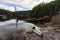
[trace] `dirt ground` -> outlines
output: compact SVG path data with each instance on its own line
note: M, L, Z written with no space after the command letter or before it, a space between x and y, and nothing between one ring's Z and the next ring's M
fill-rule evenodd
M24 31L19 31L11 33L8 33L4 35L0 36L0 40L56 40L60 40L60 29L59 29L56 27L44 27L46 28L42 28L41 30L43 33L43 38L42 38L36 34L35 33L29 34L27 34L26 38L25 35L24 37L22 33L19 33ZM5 32L6 32L6 31L5 30ZM3 39L1 39L1 38L2 38Z
M34 34L28 34L27 39L28 40L60 40L60 29L55 28L57 29L50 27L46 28L42 28L41 31L42 29L44 36L43 34L43 38L40 37L33 33Z

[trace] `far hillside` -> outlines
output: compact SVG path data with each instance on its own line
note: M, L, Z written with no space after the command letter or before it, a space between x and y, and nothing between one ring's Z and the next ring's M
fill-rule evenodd
M11 19L17 19L17 18L21 19L29 18L29 14L31 11L32 10L24 11L20 11L12 12L7 10L1 9L0 10L0 21L3 21ZM24 18L24 17L25 17L26 18Z

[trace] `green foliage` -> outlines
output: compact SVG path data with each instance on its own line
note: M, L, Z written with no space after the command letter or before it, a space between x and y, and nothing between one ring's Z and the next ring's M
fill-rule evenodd
M53 1L51 2L46 4L44 3L40 4L33 8L33 9L30 14L30 17L37 18L39 18L47 15L48 16L52 16L58 14L57 12L60 10L60 1Z
M44 4L39 4L38 6L34 7L30 14L30 17L39 18L37 17L42 17L44 15L42 11L45 10L45 8L41 8L46 4L42 3ZM46 11L44 11L44 12L45 12Z
M4 21L12 18L12 12L7 10L1 9L0 10L0 15L4 15L8 18L7 19L3 19L3 17L0 17L0 21Z
M4 17L0 16L0 21L3 21L11 19L15 19L19 18L20 19L24 19L21 17L29 17L29 12L30 14L31 10L25 11L18 11L12 12L7 10L1 9L0 10L0 15L6 16L7 16L7 19L3 19L3 18Z

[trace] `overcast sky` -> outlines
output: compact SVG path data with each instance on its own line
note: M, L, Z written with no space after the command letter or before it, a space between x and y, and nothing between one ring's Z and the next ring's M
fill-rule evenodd
M1 9L5 9L11 11L15 11L14 7L16 6L17 11L30 10L35 6L39 4L39 3L46 2L48 3L54 0L0 0L0 7Z

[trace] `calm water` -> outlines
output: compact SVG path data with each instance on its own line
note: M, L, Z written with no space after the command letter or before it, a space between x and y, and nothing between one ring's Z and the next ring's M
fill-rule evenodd
M12 19L4 22L0 22L0 31L7 28L16 27L16 20L14 19ZM27 23L27 22L19 20L18 22L18 26L19 25L26 23Z

